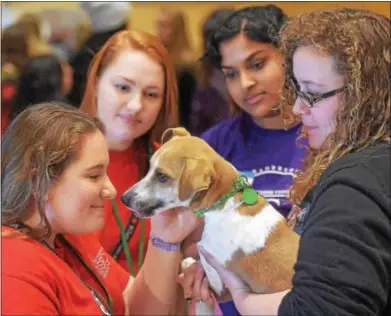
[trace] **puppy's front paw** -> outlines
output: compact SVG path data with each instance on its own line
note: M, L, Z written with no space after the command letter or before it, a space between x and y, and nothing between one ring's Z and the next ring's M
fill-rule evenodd
M187 268L189 267L197 261L195 260L191 257L188 257L186 258L182 261L181 266L182 271L183 271Z
M203 256L201 254L200 258L201 262L210 285L217 295L221 296L224 292L224 285L220 277L215 269L207 263Z

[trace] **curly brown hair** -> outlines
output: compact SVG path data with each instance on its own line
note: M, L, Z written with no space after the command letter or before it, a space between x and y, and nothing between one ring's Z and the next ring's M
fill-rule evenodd
M287 69L285 85L282 96L283 100L282 111L289 113L296 97L289 80L292 76L292 57L297 48L301 46L312 45L320 52L334 57L336 71L344 77L346 88L343 97L343 104L337 113L335 119L336 125L335 132L331 133L326 140L327 145L317 150L310 149L305 159L302 171L298 173L290 190L290 198L295 204L299 205L307 193L318 181L325 169L335 160L349 153L360 150L380 141L390 142L390 19L366 10L344 8L320 11L300 15L287 22L281 31L280 46L285 59ZM303 130L300 138L305 137Z

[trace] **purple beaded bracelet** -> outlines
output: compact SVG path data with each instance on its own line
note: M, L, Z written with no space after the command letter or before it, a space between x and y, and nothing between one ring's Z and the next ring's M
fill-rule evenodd
M154 246L160 249L167 251L175 251L179 249L180 249L181 243L172 243L166 242L156 237L151 235L150 238L151 241Z

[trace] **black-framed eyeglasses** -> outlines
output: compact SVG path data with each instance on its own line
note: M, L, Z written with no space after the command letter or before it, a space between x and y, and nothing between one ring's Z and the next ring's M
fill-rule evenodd
M296 83L293 79L289 79L293 87L296 94L308 108L312 108L315 104L320 102L330 97L335 95L340 92L344 91L346 88L346 86L330 91L325 93L319 94L310 95L304 92L300 91Z

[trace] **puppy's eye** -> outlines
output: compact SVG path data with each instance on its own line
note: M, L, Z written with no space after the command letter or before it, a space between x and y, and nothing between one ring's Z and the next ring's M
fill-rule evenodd
M170 178L166 175L160 172L156 172L156 176L157 180L161 183L166 183L169 179Z

